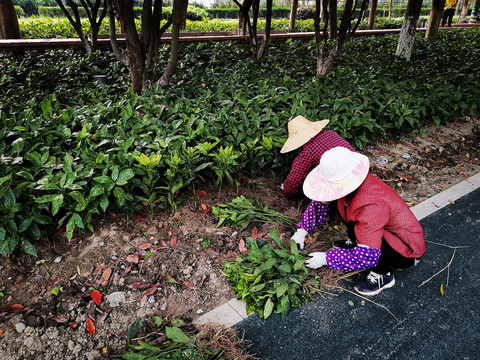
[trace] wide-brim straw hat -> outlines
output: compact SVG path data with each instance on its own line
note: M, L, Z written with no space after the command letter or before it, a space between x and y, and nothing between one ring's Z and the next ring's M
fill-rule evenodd
M359 153L350 151L349 149L342 147L336 147L325 152L321 158L319 165L310 172L305 179L303 186L304 194L309 198L316 201L325 202L333 201L342 198L357 189L364 181L369 171L369 161L368 157Z
M320 121L312 122L308 120L302 116L298 116L288 122L288 138L280 151L281 153L285 153L296 149L307 143L311 139L315 136L328 124L330 120L326 119Z

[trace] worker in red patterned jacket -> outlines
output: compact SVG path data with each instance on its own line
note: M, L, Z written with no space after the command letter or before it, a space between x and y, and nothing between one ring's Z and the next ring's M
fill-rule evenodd
M335 147L342 146L354 151L352 146L335 132L331 130L323 130L330 120L324 120L312 122L302 116L298 116L288 122L288 137L280 152L285 153L301 148L297 156L294 160L290 172L281 187L284 195L291 196L301 191L304 179L312 169L318 165L323 154L328 150Z
M327 151L335 147L341 146L355 152L352 146L335 132L324 128L329 122L329 120L323 120L315 122L311 122L302 116L298 116L288 122L288 133L289 135L280 152L285 153L301 148L298 155L294 160L289 174L281 186L283 193L287 196L291 196L301 191L304 179L312 169L318 165L323 154ZM313 200L308 206L304 214L309 214L303 217L302 221L297 224L297 229L291 239L295 241L300 249L304 248L306 235L314 230L314 228L322 222L328 210L328 205Z
M319 165L309 173L304 182L303 189L305 195L315 201L325 203L336 202L340 215L346 224L350 239L336 241L338 247L327 251L310 253L310 259L306 261L305 266L315 269L324 266L347 272L369 269L370 271L366 279L360 281L354 285L355 290L364 295L376 295L384 289L392 287L395 283L393 270L411 267L423 256L426 246L421 225L402 198L391 188L379 179L369 173L369 159L364 155L350 151L342 146L328 151L323 155ZM304 213L304 218L309 215Z

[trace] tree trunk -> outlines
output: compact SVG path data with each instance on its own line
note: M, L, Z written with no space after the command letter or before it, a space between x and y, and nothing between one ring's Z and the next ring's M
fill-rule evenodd
M370 30L374 29L377 9L378 0L372 0L371 5L371 7L369 15L368 27L366 27Z
M414 40L416 33L416 26L419 18L422 2L422 0L409 0L407 5L406 14L403 22L395 55L399 57L403 57L408 61L410 61L412 49L413 49Z
M186 26L187 15L188 7L188 1L183 1L182 4L181 13L180 17L181 16L180 30L185 30Z
M19 26L18 19L12 0L0 0L0 39L21 39L21 34Z
M290 30L294 30L295 26L296 19L298 6L298 0L292 0L291 11L290 10L289 28Z
M330 26L329 37L332 38L336 38L337 36L338 31L337 16L337 11L338 13L337 6L337 0L329 0L329 9L328 7L329 15L329 20ZM347 6L346 4L345 7Z
M433 40L437 39L438 35L438 31L440 22L442 17L443 9L445 2L444 0L432 0L432 6L429 19L425 37L427 39Z
M266 7L267 5L266 14L266 23L265 30L261 45L260 47L257 55L257 59L260 59L264 55L267 44L270 38L271 25L273 0L266 0Z
M182 10L186 3L188 4L188 0L174 0L172 15L173 20L172 27L172 35L171 42L170 57L164 72L158 83L164 88L168 85L175 71L177 64L178 60L179 44L179 40L180 28L182 20Z
M464 0L462 6L461 14L460 14L459 18L458 23L465 23L466 21L466 17L468 12L469 6L469 0Z

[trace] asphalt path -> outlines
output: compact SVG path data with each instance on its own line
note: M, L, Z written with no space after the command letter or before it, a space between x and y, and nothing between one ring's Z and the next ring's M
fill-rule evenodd
M375 304L344 291L335 296L329 295L322 297L317 295L312 302L289 312L285 318L275 314L264 320L254 314L234 326L252 344L251 353L261 360L366 359L429 359L480 359L480 188L421 220L427 244L427 251L419 264L411 269L395 273L396 285L370 298ZM344 282L339 285L353 291L352 283Z

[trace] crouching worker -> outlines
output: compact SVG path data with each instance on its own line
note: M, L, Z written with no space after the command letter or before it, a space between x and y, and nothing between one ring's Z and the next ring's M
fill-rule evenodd
M311 252L305 266L315 269L324 266L346 272L370 269L368 276L354 285L355 290L360 294L370 296L378 294L384 289L394 286L395 282L393 270L411 267L423 256L426 246L421 225L402 198L384 182L369 173L369 159L364 155L353 152L343 147L336 147L324 153L318 166L307 175L302 188L306 196L315 201L325 203L336 202L340 216L346 224L350 240L333 242L336 248L323 252ZM324 217L324 211L316 217ZM304 219L309 214L304 214Z

